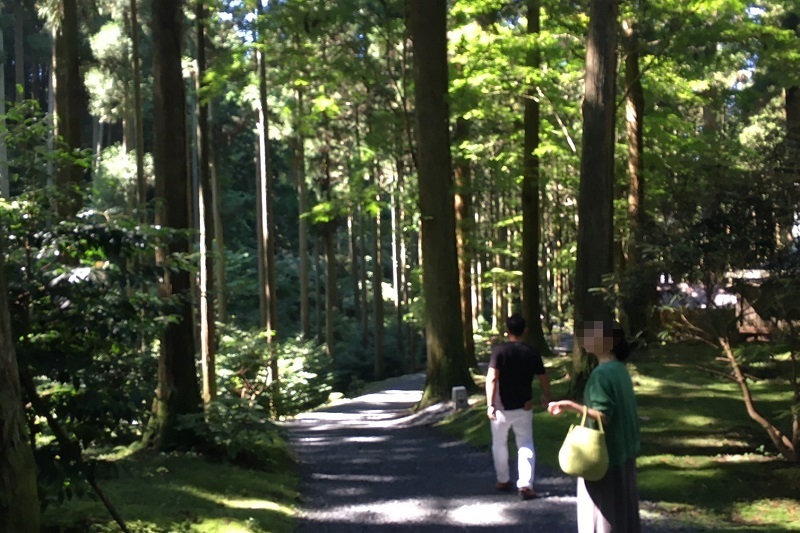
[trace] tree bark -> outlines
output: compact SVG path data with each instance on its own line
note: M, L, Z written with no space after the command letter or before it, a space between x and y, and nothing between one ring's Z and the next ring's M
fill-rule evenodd
M304 139L298 126L294 141L293 160L294 175L296 180L300 218L298 223L300 276L300 301L301 331L305 339L311 339L311 324L309 290L309 258L308 235L308 222L304 216L308 209L308 198L305 168L305 154ZM298 116L302 116L302 89L297 89Z
M134 105L135 139L136 171L138 218L141 223L146 223L148 219L146 207L147 197L147 185L144 173L144 125L141 88L141 66L139 29L137 0L130 0L130 27L132 43L132 50Z
M14 32L15 88L15 101L20 103L25 97L26 93L25 88L26 84L24 63L25 59L24 46L24 38L25 32L24 21L25 11L24 0L16 0L14 7L14 21L15 19Z
M154 166L156 181L156 224L178 230L191 230L187 157L186 99L181 66L183 34L183 2L179 0L161 0L153 3L152 23L153 55ZM192 319L190 273L184 270L171 270L168 259L175 253L187 253L189 249L188 239L181 236L159 249L156 262L164 268L164 276L160 288L161 297L174 301L178 318L166 325L160 348L157 397L157 411L154 423L153 444L161 449L188 448L196 446L198 436L195 428L179 428L178 419L182 415L202 412L201 400L195 365L194 328Z
M61 6L59 26L55 38L55 131L67 150L74 154L81 148L81 123L84 113L82 79L80 75L78 54L79 46L78 13L76 0L61 0ZM58 215L62 220L74 217L81 207L82 196L80 190L83 172L81 165L66 161L61 161L56 173L56 186L57 190L56 203Z
M649 305L655 302L656 278L643 263L642 258L645 218L645 185L643 152L644 110L644 96L639 65L639 34L636 21L630 20L623 23L622 41L625 57L626 128L628 149L627 162L628 184L628 208L629 240L627 251L625 274L627 289L624 300L627 304L624 312L627 319L629 332L634 335L648 330Z
M6 199L10 199L10 186L8 162L7 146L4 138L0 138L0 197ZM6 128L5 120L6 108L6 88L5 65L4 62L0 68L0 132L5 132ZM5 56L4 36L2 28L0 28L0 58Z
M385 376L385 371L386 363L383 343L384 337L384 303L382 291L383 272L382 255L382 242L381 211L379 208L375 218L373 229L373 278L374 340L375 359L374 363L374 376L376 380L382 380ZM380 194L376 194L376 202L380 207Z
M523 175L521 201L522 205L522 295L523 312L527 325L525 340L537 347L542 354L550 355L551 351L544 337L541 318L539 255L541 229L540 224L540 201L541 193L539 156L535 153L539 146L539 106L534 87L530 87L525 102L524 133ZM528 34L538 36L540 29L540 11L539 0L527 0ZM540 66L540 53L535 49L528 52L527 61L529 68L538 70Z
M197 142L199 170L198 206L199 220L199 264L200 320L200 331L202 382L203 401L207 403L211 402L217 396L216 379L216 342L214 304L214 263L212 251L214 234L213 203L209 156L210 148L209 129L209 111L205 92L206 56L206 41L205 26L208 22L207 13L203 0L196 0L197 58L198 69L197 76Z
M320 258L323 248L321 235L317 234L314 240L314 249L313 253L314 261L314 273L315 297L316 337L319 344L323 343L322 296L322 290L321 286L322 270L320 264Z
M575 328L581 328L584 321L611 319L612 311L599 292L593 290L602 286L604 276L613 273L613 187L616 51L617 0L592 0L591 5L586 64L585 89L583 108L583 131L579 194L579 218L575 297Z
M39 533L39 500L37 492L37 470L26 429L17 362L11 330L10 317L7 298L8 293L5 275L5 249L3 241L2 226L0 224L0 531L27 533Z
M270 332L268 339L270 356L269 360L271 380L271 393L272 413L280 414L280 380L277 357L273 344L273 337L278 330L277 303L275 275L275 232L273 200L274 179L271 167L271 147L269 137L269 113L267 95L266 60L263 49L259 48L257 53L259 85L259 182L260 216L259 225L262 260L264 268L264 275L262 307L262 326ZM262 17L262 3L256 2L256 17ZM265 38L259 34L258 39L263 45Z
M423 402L449 398L452 387L462 385L474 390L475 386L469 371L464 346L464 340L460 309L457 255L455 236L455 217L449 133L447 42L447 0L409 0L410 28L413 43L416 113L416 142L417 146L423 277L423 290L425 301L425 326L428 364L426 385Z
M403 174L404 170L402 162L398 157L396 161L396 177L393 192L391 198L391 204L392 214L391 218L393 273L393 281L395 304L397 349L400 360L404 360L405 345L404 340L404 323L403 314L405 293L404 289L405 285L405 247L403 233L403 211L401 205Z
M224 324L228 322L227 301L227 287L225 267L226 263L225 256L224 233L222 215L222 189L219 171L219 151L217 147L218 134L213 117L213 101L209 100L209 120L211 125L209 129L210 139L210 172L213 200L214 251L216 300L217 306L217 320Z
M455 197L456 239L458 258L461 313L464 335L465 355L470 366L477 369L477 363L474 338L471 275L471 268L473 259L472 244L472 230L473 226L472 209L472 173L469 160L464 157L457 157L454 171L456 192ZM469 139L469 122L463 117L457 117L454 133L454 140L456 145Z

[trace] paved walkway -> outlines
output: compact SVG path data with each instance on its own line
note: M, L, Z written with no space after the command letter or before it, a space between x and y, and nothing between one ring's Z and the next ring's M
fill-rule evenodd
M515 493L499 493L494 490L494 474L490 452L449 438L429 425L442 417L444 406L435 407L417 415L408 415L409 410L420 400L424 375L409 375L387 381L382 391L359 397L316 412L301 415L286 424L292 445L299 459L302 479L300 490L303 499L297 532L453 532L458 531L571 533L575 531L575 481L541 465L537 466L535 487L541 498L521 502ZM646 517L645 532L682 531L651 517Z

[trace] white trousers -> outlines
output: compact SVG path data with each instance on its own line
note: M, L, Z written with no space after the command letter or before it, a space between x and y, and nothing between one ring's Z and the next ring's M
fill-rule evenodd
M517 488L532 488L535 465L535 454L533 440L533 410L515 409L517 410L497 410L495 419L490 422L492 434L492 449L494 465L498 483L504 483L510 480L508 444L508 437L509 429L513 429L518 453L518 473Z

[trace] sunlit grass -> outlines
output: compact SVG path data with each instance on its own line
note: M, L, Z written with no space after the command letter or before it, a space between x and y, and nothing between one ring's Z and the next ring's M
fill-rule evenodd
M640 491L644 499L654 502L645 504L646 508L704 529L714 531L783 532L800 530L800 467L790 465L776 456L766 434L746 413L738 384L703 370L711 368L724 373L727 368L719 353L702 346L675 345L651 350L637 354L631 368L641 420L643 452L638 461ZM535 415L534 427L538 461L558 469L557 453L572 417L552 417L538 410ZM489 447L491 439L482 397L478 396L476 403L469 411L456 414L441 425L446 430L482 447ZM788 407L791 390L780 374L774 379L761 379L751 385L758 410L772 419ZM556 357L548 361L551 375L562 376L571 363L569 357ZM567 396L568 381L554 381L554 398ZM776 363L783 364L788 357L780 353Z
M101 481L102 487L134 532L141 533L173 533L192 532L215 533L243 533L290 532L292 528L297 480L292 466L288 464L283 472L267 472L243 469L223 462L211 462L200 456L191 454L159 454L151 452L132 453L118 450L104 458L112 457L118 473ZM45 511L45 532L95 533L118 530L100 503L89 499L71 501Z

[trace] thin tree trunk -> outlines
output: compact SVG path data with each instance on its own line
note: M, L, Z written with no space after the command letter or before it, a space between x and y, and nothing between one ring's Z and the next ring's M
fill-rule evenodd
M336 252L335 241L335 229L333 223L329 222L325 224L324 233L326 256L326 271L327 275L325 289L325 329L326 351L331 360L335 360L335 352L334 348L335 334L335 323L334 325L337 296Z
M458 261L455 237L455 215L448 121L447 0L409 0L410 26L414 50L414 66L418 160L419 200L421 222L422 260L428 366L427 381L423 402L448 398L453 386L461 385L475 388L465 354L458 279Z
M63 139L66 148L73 153L81 148L81 123L84 111L83 95L78 56L79 40L77 0L61 0L61 18L55 41L55 76L56 80L55 97L56 134ZM79 164L62 162L56 172L56 183L57 191L56 202L58 214L62 220L74 217L80 209L82 198L79 188L81 184L83 171Z
M367 249L368 245L366 231L366 219L361 204L357 208L358 222L357 226L358 230L358 238L360 269L359 267L360 279L360 295L361 301L360 308L365 311L360 316L362 345L366 346L369 339L369 323L367 311L368 307L368 293L367 288L368 282Z
M14 18L15 22L14 26L15 78L15 101L19 102L23 100L26 94L25 87L25 70L24 65L25 61L24 44L24 38L25 32L24 23L25 9L24 0L17 0L14 5Z
M316 326L316 335L318 344L322 344L323 340L323 314L321 279L322 275L320 263L320 258L323 248L321 235L317 234L314 241L314 251L313 255L314 259L315 285L315 304Z
M215 267L215 280L217 311L217 320L225 325L228 321L226 267L223 223L222 214L222 192L221 179L219 171L219 150L217 146L217 132L213 118L213 101L209 99L209 120L211 125L209 129L210 141L210 172L213 200L212 204L213 212L214 244L213 254Z
M263 327L270 332L268 336L270 356L269 361L270 371L272 414L280 414L280 386L277 357L273 344L273 337L278 330L275 273L275 236L273 214L273 177L271 167L271 150L269 138L269 114L267 96L266 61L263 48L259 48L257 53L259 84L259 152L260 187L259 194L261 199L260 210L260 236L264 265L264 308L262 312ZM256 13L257 17L263 16L261 3L257 2ZM258 41L264 40L264 36L258 35Z
M578 205L579 213L575 299L575 328L580 329L585 321L612 319L612 312L600 292L591 290L602 286L604 276L613 273L613 181L617 13L617 0L591 0L586 66L582 148ZM582 390L583 381L573 380L578 390Z
M404 302L404 275L405 261L404 254L405 250L402 229L403 225L401 204L403 173L402 163L398 158L396 165L395 183L391 197L391 221L392 243L393 278L397 346L397 350L400 360L404 360L404 322L403 318Z
M300 299L301 331L305 339L311 339L311 324L309 290L309 256L308 233L308 223L304 215L308 210L308 197L305 170L305 157L304 140L299 130L294 140L293 164L297 190L300 216L298 224L299 240L299 255L300 271L299 275L300 289ZM302 113L302 92L298 88L299 113Z
M4 136L0 140L0 197L6 199L10 199L10 186L8 162L7 147ZM4 133L6 129L5 117L6 111L6 90L5 65L4 62L0 68L0 133ZM5 57L4 37L2 29L0 27L0 57Z
M325 314L325 324L326 332L325 337L327 354L331 361L335 361L335 314L338 298L337 293L338 287L336 253L336 220L331 220L323 223L322 228L325 245L326 257ZM331 173L330 146L325 146L323 158L324 174L322 187L323 195L327 201L331 201Z
M153 69L154 163L157 205L156 224L178 230L190 230L189 179L186 162L187 155L186 102L181 63L183 35L183 3L179 0L161 0L153 3L152 25L153 45ZM178 319L167 324L162 338L159 362L157 398L157 415L154 420L154 444L161 449L186 448L196 447L200 438L198 428L180 426L180 416L202 412L201 400L196 371L189 271L165 268L159 294L165 299L178 298ZM157 253L157 263L163 266L172 254L189 252L189 243L187 238L176 238Z
M648 330L648 306L656 301L656 277L642 262L645 214L645 188L643 159L644 103L644 94L639 66L639 34L636 21L628 20L622 24L622 41L625 54L626 127L628 150L627 158L628 188L628 210L629 240L625 262L625 273L626 287L624 300L627 304L624 313L627 320L629 332L634 335Z
M539 156L535 153L539 147L539 126L540 114L538 100L535 96L535 87L530 87L525 101L524 126L523 176L521 197L522 205L522 264L523 312L527 325L525 340L537 347L542 354L550 355L550 349L544 337L541 316L541 307L539 257L541 232L540 223L540 209L541 193ZM540 31L540 9L539 0L527 0L528 34L537 37ZM529 68L539 69L541 61L538 46L528 52L527 61Z
M376 380L382 380L385 376L385 368L386 366L383 342L384 336L384 303L382 291L383 270L382 257L382 241L381 210L379 209L375 217L373 229L373 282L374 326L375 355L374 368L374 376ZM376 197L376 203L380 206L381 199L379 192Z
M130 0L130 18L131 26L133 78L135 138L136 172L138 219L142 224L148 221L146 207L147 185L144 173L144 125L141 86L141 72L140 43L137 0Z
M347 215L348 252L351 266L351 276L354 304L354 316L356 321L361 325L363 312L361 305L360 272L360 251L358 245L358 240L356 222L358 207L355 207L352 212Z
M198 118L197 135L199 187L198 192L200 275L200 337L203 399L207 404L217 396L216 379L216 343L214 305L214 262L212 253L214 232L213 207L213 197L210 172L209 154L210 150L209 127L209 113L204 92L206 67L206 45L205 26L208 22L207 13L203 0L196 0L197 55L198 72L197 77L197 114Z
M469 160L464 157L457 157L454 171L456 192L455 197L456 237L458 259L461 313L464 335L465 354L469 365L475 369L478 365L475 352L475 344L474 339L471 276L471 268L473 256L472 247L472 173ZM454 141L456 145L469 139L469 122L463 117L457 117L454 133Z
M11 331L11 325L7 297L4 236L0 224L0 531L27 533L36 533L40 532L39 519L40 504L37 492L37 468L27 435L15 349Z

